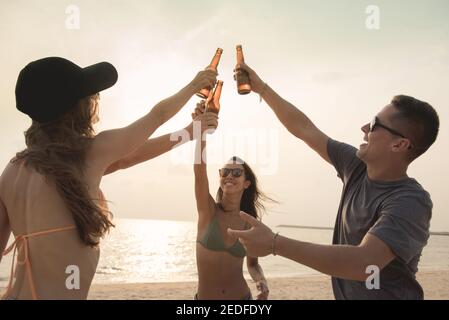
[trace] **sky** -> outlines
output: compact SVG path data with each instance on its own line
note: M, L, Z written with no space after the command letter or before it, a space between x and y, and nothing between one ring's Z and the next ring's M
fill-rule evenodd
M102 61L108 61L117 68L119 75L117 85L101 93L99 131L124 126L144 115L159 101L175 93L192 80L196 73L206 67L219 46L224 50L218 70L220 79L224 81L219 128L210 138L208 172L213 195L218 187L218 170L229 157L237 155L246 160L256 172L262 189L281 203L270 206L263 220L271 226L286 224L331 227L334 223L342 187L334 169L282 126L268 106L255 94L238 96L232 76L236 61L235 46L242 43L246 62L277 92L304 112L318 127L332 138L358 146L363 137L360 127L368 121L397 94L406 94L431 103L439 113L441 125L438 139L428 152L410 165L409 176L416 178L431 195L434 204L431 231L449 231L447 184L449 173L447 168L449 130L447 126L449 93L449 4L446 0L416 1L281 1L142 1L62 1L58 0L10 1L0 0L0 61L2 73L0 80L0 167L4 167L14 154L24 148L23 132L30 126L30 119L15 109L14 89L18 73L28 62L48 56L62 56L84 67ZM115 217L196 221L192 165L193 143L189 143L144 164L104 177L101 185ZM180 130L189 124L191 112L199 98L193 97L178 114L156 131L153 137Z

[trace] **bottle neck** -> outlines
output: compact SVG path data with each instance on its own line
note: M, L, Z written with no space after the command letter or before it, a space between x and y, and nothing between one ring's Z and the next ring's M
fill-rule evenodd
M221 55L221 53L216 53L211 62L209 66L209 68L212 68L216 70L220 61Z
M244 58L243 53L241 49L237 49L237 64L240 64L244 62Z
M223 83L222 81L219 81L216 88L215 88L214 92L213 97L215 101L219 101L221 95Z

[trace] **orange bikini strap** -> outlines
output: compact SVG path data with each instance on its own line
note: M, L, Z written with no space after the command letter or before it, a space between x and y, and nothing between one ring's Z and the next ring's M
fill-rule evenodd
M34 300L37 300L38 298L31 270L31 264L29 258L28 238L69 230L76 229L76 226L70 226L66 227L56 228L44 231L37 232L25 235L20 235L16 237L14 241L3 253L4 256L11 252L13 249L13 257L9 282L4 297L7 297L12 289L12 282L14 275L15 265L25 265L25 269L27 274L32 296ZM21 262L18 258L18 254L22 248L24 253L24 257ZM17 260L15 259L17 254Z

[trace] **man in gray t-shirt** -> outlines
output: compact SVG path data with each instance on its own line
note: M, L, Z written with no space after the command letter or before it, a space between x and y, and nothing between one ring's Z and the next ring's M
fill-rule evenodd
M245 213L241 213L241 218L253 226L249 231L228 230L229 234L239 239L245 247L249 256L256 257L277 254L332 276L332 286L336 299L423 299L424 293L415 276L422 251L429 237L429 226L432 213L432 202L429 195L418 182L407 175L408 166L435 142L439 128L439 119L435 110L427 103L408 96L398 95L374 117L372 121L361 128L364 142L358 149L330 138L317 128L310 119L290 103L282 98L272 89L245 63L235 69L247 70L253 90L263 98L289 132L303 141L336 169L338 176L343 181L343 189L334 229L333 245L322 245L297 241L274 233L265 225Z
M397 257L382 269L379 278L380 282L379 289L368 289L365 282L346 280L332 277L333 288L336 299L355 299L359 298L368 299L423 299L423 290L415 278L418 262L423 248L426 244L429 236L429 224L431 216L432 204L429 195L416 180L407 177L401 180L384 182L371 180L367 174L366 164L357 157L357 149L349 145L328 139L328 154L344 186L334 230L333 244L359 245L367 233L374 235L387 244Z

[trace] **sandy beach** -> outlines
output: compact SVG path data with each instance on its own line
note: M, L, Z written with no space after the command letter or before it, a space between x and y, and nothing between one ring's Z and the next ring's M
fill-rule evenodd
M89 299L152 299L171 300L184 299L191 300L196 290L197 282L174 282L172 283L153 283L131 284L117 284L93 285L89 295ZM290 278L268 278L270 290L270 299L281 300L325 300L334 299L331 287L330 277L322 275ZM422 271L417 274L418 280L423 287L425 294L425 299L449 299L449 270L442 271ZM248 281L254 296L256 292L255 285L250 280Z
M142 283L120 284L96 284L92 285L88 298L91 300L192 300L197 286L197 282L162 282L158 283ZM309 276L278 278L268 278L270 293L269 299L274 300L333 300L334 298L332 291L330 277L323 275L318 275L314 276ZM426 300L449 300L449 270L443 270L439 271L422 271L418 273L417 278L423 287ZM257 291L254 283L248 279L249 285L255 297ZM0 287L0 292L4 292L5 288Z

